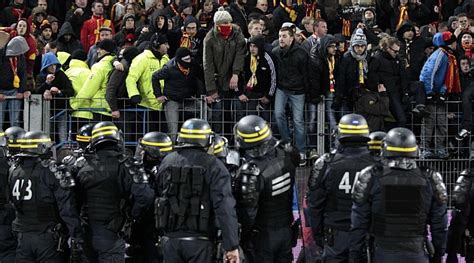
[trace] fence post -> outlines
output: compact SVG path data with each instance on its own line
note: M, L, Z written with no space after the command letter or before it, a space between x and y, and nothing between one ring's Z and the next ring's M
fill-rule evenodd
M32 94L29 98L24 100L24 129L28 131L42 131L50 133L50 101L46 101L42 99L42 94Z
M201 95L199 102L200 106L200 119L207 120L208 120L208 108L206 100L206 96L205 95Z
M318 103L317 108L317 115L318 113L317 120L317 151L320 156L324 154L325 152L325 103L324 99Z

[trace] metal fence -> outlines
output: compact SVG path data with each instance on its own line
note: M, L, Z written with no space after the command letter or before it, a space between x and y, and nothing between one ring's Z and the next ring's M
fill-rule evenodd
M86 107L80 107L72 108L69 99L56 99L51 101L43 100L42 95L32 95L29 99L25 99L22 106L18 108L11 108L11 102L6 109L3 105L7 102L16 100L10 97L5 101L0 103L0 115L9 115L16 111L20 117L19 122L28 130L41 130L49 132L59 146L75 143L75 132L78 128L86 123L92 123L104 120L113 121L123 132L126 145L133 146L142 135L149 131L159 131L168 132L173 138L184 120L194 117L208 120L216 133L226 136L232 145L233 139L233 125L242 117L249 114L256 114L267 120L271 126L274 134L278 139L279 133L275 119L273 103L265 104L258 100L250 100L246 102L242 102L234 98L223 99L208 105L204 97L191 99L178 103L167 100L161 110L152 110L143 106L131 105L128 99L122 99L118 101L120 117L112 118L106 100L88 100L74 105L90 105ZM438 107L433 107L432 116L438 121L438 116L443 117L432 127L427 127L426 118L422 119L412 114L410 105L405 109L407 121L407 127L414 131L418 139L421 151L443 149L449 154L445 159L437 159L435 155L428 159L420 160L420 164L431 167L441 172L450 192L460 171L467 168L469 164L470 147L471 137L459 142L453 138L459 130L462 117L461 102L448 102ZM306 105L304 113L306 120L305 124L307 148L316 150L319 155L328 151L335 141L333 126L329 121L328 101L324 100L311 108ZM293 126L291 107L286 107L286 119L290 131L294 131ZM394 118L388 117L384 119L386 130L396 126ZM337 121L344 112L333 110ZM300 175L303 179L307 177L307 171L300 171ZM11 124L4 121L3 128ZM144 105L148 102L143 100L140 104Z

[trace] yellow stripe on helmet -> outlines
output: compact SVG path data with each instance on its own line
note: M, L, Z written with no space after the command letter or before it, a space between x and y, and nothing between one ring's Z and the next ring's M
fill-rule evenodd
M22 139L18 140L18 142L23 143L28 143L43 142L51 142L51 139L49 138L45 138L41 139Z
M21 144L8 144L8 147L13 148L20 148Z
M339 132L342 134L368 134L369 132L369 130L368 129L358 130L353 130L343 129L339 129Z
M378 140L372 140L368 142L369 145L373 145L382 144L382 141Z
M386 149L387 151L404 152L412 152L417 151L418 147L417 146L413 147L399 147L387 146Z
M160 148L160 151L163 152L171 151L173 148L171 147L167 147L165 148Z
M86 136L76 135L76 141L85 142L89 142L91 138L91 136Z
M380 146L369 146L369 149L372 150L380 150L383 148Z
M183 138L196 139L205 139L207 138L206 135L202 134L203 135L197 134L192 134L180 133L179 136Z
M265 125L262 130L258 131L258 132L246 134L247 133L242 133L241 131L237 130L237 132L241 137L246 138L251 138L260 136L264 134L269 130L269 126L267 125Z
M142 140L141 139L141 144L147 145L150 146L162 147L171 146L172 144L172 142L153 142Z
M30 145L21 145L20 149L21 147L21 149L34 148L38 148L38 144L34 144Z
M5 136L5 133L4 132L0 132L0 136Z
M100 132L96 134L93 134L91 138L96 138L100 136L107 135L111 135L116 133L118 131L113 130L115 131L110 131Z
M217 147L219 148L214 148L214 154L216 154L224 151L222 150L225 148L221 147Z
M269 129L267 129L267 132L255 138L244 138L244 142L250 143L262 141L263 140L270 136L271 133Z
M98 128L93 130L92 133L93 135L98 132L106 130L117 130L119 129L115 126L109 125L111 126L106 126Z
M339 124L338 127L342 129L368 129L368 125L364 124L365 125L355 125L343 124Z
M181 128L180 131L182 133L193 133L204 134L208 134L212 133L212 130L211 129L201 130L195 129L191 129Z

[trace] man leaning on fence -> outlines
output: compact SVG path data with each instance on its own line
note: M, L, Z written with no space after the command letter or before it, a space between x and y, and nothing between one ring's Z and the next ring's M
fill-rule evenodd
M29 97L31 92L26 90L26 63L24 55L29 49L27 42L24 37L18 36L13 38L3 47L0 44L0 68L2 69L0 72L0 102L0 120L3 126L4 115L8 107L10 122L10 126L19 126L19 114L22 104L20 100L24 97ZM6 96L12 96L17 98L4 101Z
M189 112L196 112L198 109L195 98L203 92L198 85L195 69L192 62L191 52L188 48L177 48L176 56L160 69L153 74L152 79L153 88L156 92L158 100L163 100L164 102L165 113L168 130L168 134L174 138L176 137L178 130L178 126L180 113ZM164 88L161 87L161 80L164 80Z

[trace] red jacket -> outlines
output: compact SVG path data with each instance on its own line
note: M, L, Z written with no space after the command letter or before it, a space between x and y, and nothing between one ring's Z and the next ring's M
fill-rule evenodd
M106 19L102 16L94 16L94 14L91 18L85 21L81 29L81 33L80 38L83 49L87 52L90 48L92 46L98 41L99 37L99 31L101 27L108 27L112 29L113 34L115 34L114 27L112 21L108 19Z

